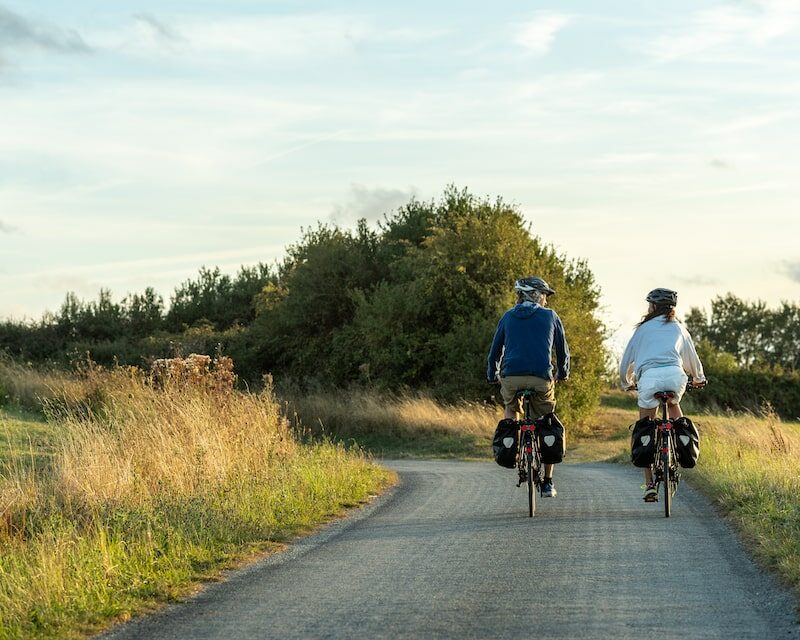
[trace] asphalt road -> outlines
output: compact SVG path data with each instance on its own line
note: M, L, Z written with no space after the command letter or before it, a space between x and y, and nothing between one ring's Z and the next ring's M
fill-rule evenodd
M640 499L640 476L635 469L614 465L561 465L556 472L557 499L540 500L535 518L527 518L525 488L515 488L514 472L486 463L405 461L386 463L399 472L403 482L390 495L294 545L288 551L231 574L225 582L211 585L192 600L114 629L106 638L121 639L412 638L596 638L601 639L800 638L791 598L751 562L731 531L701 496L682 484L674 504L673 518L664 519L662 504L648 505Z

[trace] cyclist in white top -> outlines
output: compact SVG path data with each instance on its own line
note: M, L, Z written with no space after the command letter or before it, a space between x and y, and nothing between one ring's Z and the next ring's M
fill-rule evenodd
M685 390L688 378L687 373L692 375L692 386L703 386L705 379L703 368L689 332L675 319L675 308L677 301L677 293L671 289L658 288L651 291L645 299L649 304L648 311L636 328L624 352L619 370L622 387L627 390L638 387L638 401L640 418L654 418L660 402L653 395L660 391L671 391L676 395L669 401L668 415L672 420L683 416L679 403ZM645 471L645 500L654 499L657 495L651 472L648 467Z

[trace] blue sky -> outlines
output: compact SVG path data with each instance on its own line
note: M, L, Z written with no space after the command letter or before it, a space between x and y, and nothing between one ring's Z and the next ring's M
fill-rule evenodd
M152 284L165 296L205 264L233 272L241 264L278 259L305 227L319 220L351 225L362 216L374 221L412 196L431 199L450 183L517 203L537 234L572 257L587 259L603 290L607 321L622 336L643 312L643 295L656 285L676 288L684 311L728 291L774 303L800 297L800 252L797 248L800 153L800 4L793 0L630 2L336 2L15 2L0 0L0 317L38 317L45 309L56 310L69 289L86 298L109 286L118 298Z

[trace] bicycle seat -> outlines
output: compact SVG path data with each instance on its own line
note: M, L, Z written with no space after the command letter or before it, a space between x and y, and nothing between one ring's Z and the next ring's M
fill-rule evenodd
M531 389L520 389L515 392L515 398L521 398L533 396L535 394L535 390Z
M675 398L676 393L672 391L662 391L654 393L654 397L657 399L662 400L667 400Z

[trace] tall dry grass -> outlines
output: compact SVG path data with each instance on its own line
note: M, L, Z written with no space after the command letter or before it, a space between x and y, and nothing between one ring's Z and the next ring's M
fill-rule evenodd
M305 394L290 394L287 401L289 413L301 429L315 436L330 436L343 441L352 441L375 452L390 455L414 455L485 458L491 455L491 438L502 412L498 407L472 402L444 404L425 394L397 395L370 390L336 391Z
M693 477L715 500L734 522L765 564L775 570L794 589L800 603L800 454L800 424L782 422L774 413L767 411L764 416L704 416L701 421L701 457Z
M90 367L74 377L47 374L37 381L34 372L25 369L19 388L38 398L53 430L54 451L46 465L31 464L12 455L4 461L0 483L0 638L67 637L102 625L107 619L127 616L154 599L170 598L183 592L192 581L247 552L284 539L381 489L389 480L387 474L360 455L325 441L307 445L297 441L269 387L256 395L233 391L230 362L218 361L197 379L178 376L157 380L135 369L118 368L108 371Z
M43 412L43 402L57 394L65 398L71 398L79 402L90 401L93 390L88 386L84 375L75 375L54 369L48 370L36 369L29 365L20 363L0 354L0 405L9 404L19 406L31 411Z

